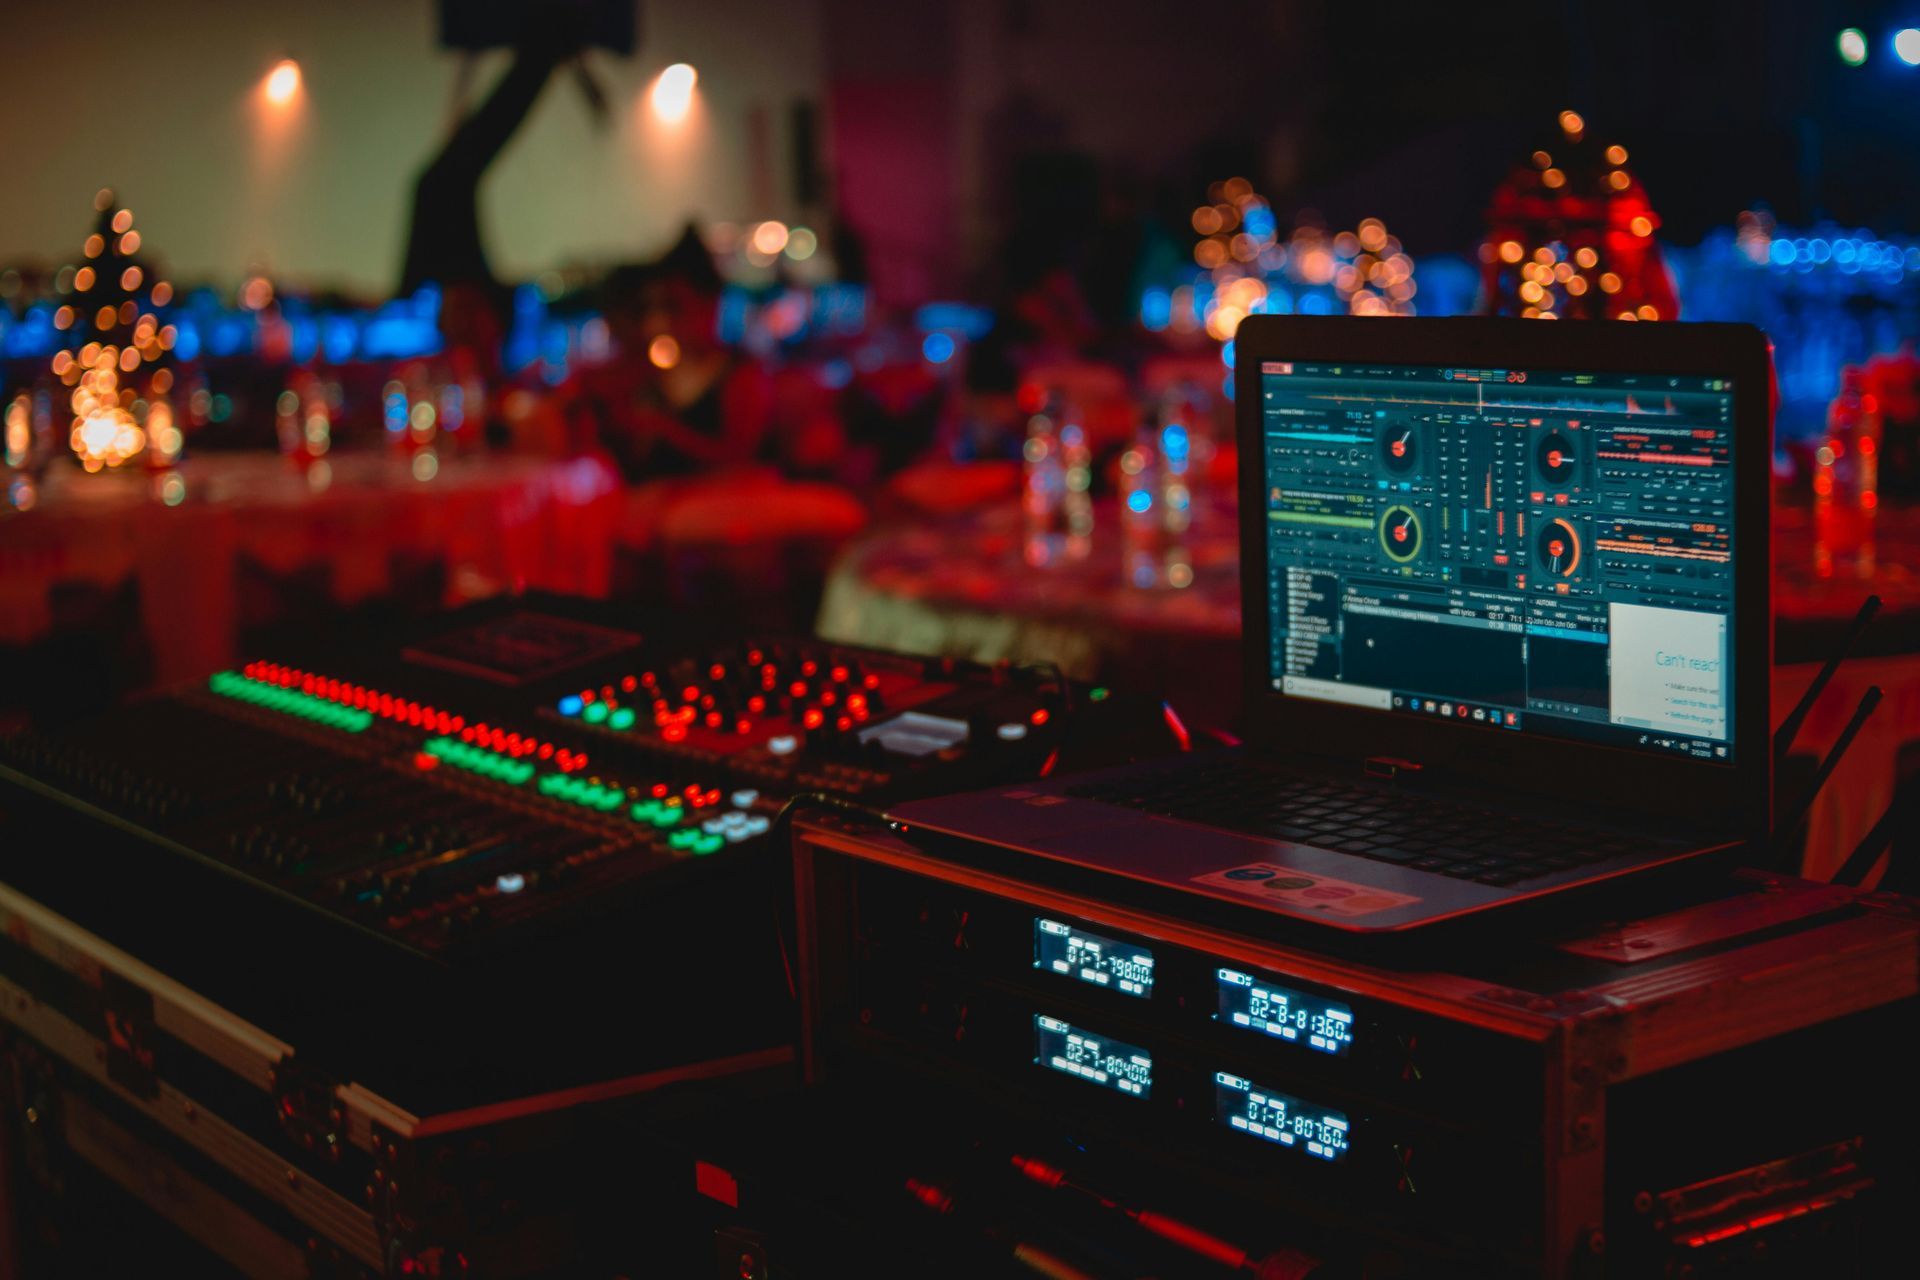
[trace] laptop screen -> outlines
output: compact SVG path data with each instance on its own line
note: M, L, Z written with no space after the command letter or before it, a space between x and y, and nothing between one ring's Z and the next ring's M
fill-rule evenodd
M1272 688L1283 695L1453 722L1486 732L1536 734L1731 763L1734 739L1733 382L1721 377L1263 361L1261 368Z

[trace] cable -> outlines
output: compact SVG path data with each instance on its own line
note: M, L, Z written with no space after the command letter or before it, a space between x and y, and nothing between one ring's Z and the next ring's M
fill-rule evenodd
M1893 841L1898 820L1908 799L1897 794L1868 833L1831 878L1831 883L1851 887L1860 886ZM1885 889L1895 873L1891 859L1883 877L1880 885Z
M1061 709L1063 717L1070 716L1075 709L1071 682L1057 662L1044 660L1023 665L1019 670L1049 674L1060 693Z
M1883 605L1878 594L1869 594L1860 606L1839 646L1818 672L1798 702L1775 733L1773 748L1776 766L1785 758L1818 697L1831 681L1866 627Z
M1788 839L1797 833L1807 818L1818 795L1863 726L1882 700L1883 694L1878 685L1869 687L1830 751L1815 772L1806 793L1793 812L1792 820L1779 825L1772 836L1776 855Z

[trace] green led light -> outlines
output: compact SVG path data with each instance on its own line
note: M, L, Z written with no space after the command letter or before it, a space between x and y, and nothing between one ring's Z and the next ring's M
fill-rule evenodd
M1098 702L1106 700L1110 695L1110 690L1105 687L1095 687L1090 691L1089 696L1091 701Z
M669 847L681 850L690 850L702 839L702 833L693 828L685 828L671 834L668 838Z
M626 730L632 727L636 718L635 712L630 708L622 707L612 712L607 721L608 725L615 730Z
M605 722L609 717L609 709L605 703L597 701L587 704L582 713L582 717L588 724L599 724Z
M522 785L533 777L535 770L531 764L466 744L454 738L439 737L428 741L422 750L452 766L512 785ZM541 788L546 789L544 779Z
M659 812L655 814L652 820L655 826L664 829L672 827L678 824L684 812L682 808L674 806L662 806Z
M698 855L712 854L722 848L726 842L722 835L702 833L691 845L692 851Z
M209 678L208 687L215 694L353 733L362 732L372 724L373 716L364 710L340 706L324 700L245 677L231 671L223 671Z

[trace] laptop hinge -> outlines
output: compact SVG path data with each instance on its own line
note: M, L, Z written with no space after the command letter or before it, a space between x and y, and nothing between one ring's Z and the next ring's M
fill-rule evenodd
M1364 768L1367 775L1372 777L1389 779L1417 774L1423 769L1423 765L1419 762L1397 757L1375 756L1365 759Z

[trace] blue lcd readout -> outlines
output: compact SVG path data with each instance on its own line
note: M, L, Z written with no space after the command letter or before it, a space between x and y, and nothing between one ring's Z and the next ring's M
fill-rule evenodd
M1034 967L1071 977L1077 980L1139 998L1150 998L1154 980L1154 957L1149 949L1050 919L1036 918L1034 928Z
M1062 1020L1035 1014L1035 1062L1044 1067L1129 1096L1147 1098L1151 1092L1153 1062L1148 1050L1074 1026Z
M1249 974L1223 967L1218 969L1218 1009L1214 1019L1330 1054L1345 1056L1354 1042L1354 1015L1349 1005L1304 993Z
M1216 1073L1216 1122L1256 1138L1334 1163L1344 1159L1349 1149L1350 1122L1344 1113L1312 1104L1228 1073Z

